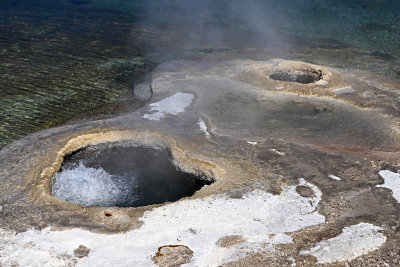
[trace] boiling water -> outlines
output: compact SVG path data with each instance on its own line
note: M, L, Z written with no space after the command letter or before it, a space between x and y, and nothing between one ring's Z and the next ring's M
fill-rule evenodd
M52 189L53 196L67 201L85 206L108 206L133 207L175 201L183 197L192 195L203 186L212 182L205 177L201 177L181 171L173 164L171 154L167 149L131 146L124 144L108 144L89 147L66 157L60 172L55 177Z

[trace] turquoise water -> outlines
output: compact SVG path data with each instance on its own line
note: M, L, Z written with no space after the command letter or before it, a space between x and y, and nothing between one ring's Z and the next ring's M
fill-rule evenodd
M400 77L400 1L354 0L311 0L307 1L289 0L211 1L175 0L159 1L99 0L7 1L1 0L0 19L0 74L0 147L5 145L32 132L79 119L122 112L143 105L132 96L133 85L141 80L143 76L160 62L178 58L209 58L225 60L235 58L266 59L272 57L300 60L338 68L367 70L395 78Z

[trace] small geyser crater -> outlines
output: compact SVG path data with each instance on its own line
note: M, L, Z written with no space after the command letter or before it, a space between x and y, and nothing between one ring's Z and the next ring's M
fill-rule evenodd
M122 143L107 143L98 145L89 146L66 155L60 170L54 177L51 192L52 196L69 202L85 206L102 206L135 207L174 201L187 196L191 196L199 189L214 182L214 178L201 173L197 174L184 172L175 164L170 150L163 147L151 147ZM104 216L113 216L109 214Z
M297 71L293 72L289 71L285 71L277 70L268 77L274 80L284 81L289 82L295 82L304 84L308 84L316 82L322 79L323 75L322 71L320 70L311 69L307 69L303 71Z

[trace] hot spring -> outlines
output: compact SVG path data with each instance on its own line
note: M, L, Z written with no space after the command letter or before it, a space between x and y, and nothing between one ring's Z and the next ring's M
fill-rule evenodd
M174 161L169 149L161 147L157 148L120 143L107 143L83 148L65 156L64 161L59 171L54 178L51 193L53 197L84 206L102 206L135 207L174 201L184 197L191 196L205 185L210 185L214 181L202 174L194 174L183 171Z

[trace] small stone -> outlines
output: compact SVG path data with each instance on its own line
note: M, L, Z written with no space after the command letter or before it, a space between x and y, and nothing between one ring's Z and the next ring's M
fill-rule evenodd
M325 80L320 80L316 82L315 83L315 84L323 86L325 86L329 83Z
M78 245L80 246L78 248L74 250L74 255L75 257L79 257L80 258L85 257L89 254L90 250L90 249L82 245Z
M367 92L365 92L362 94L365 99L371 99L375 97L371 94L372 93Z
M228 192L228 196L231 198L236 199L241 199L243 196L243 192L236 190L234 191L232 191Z
M341 179L341 178L335 175L329 175L328 177L334 180L340 181Z
M315 197L315 194L311 187L305 186L297 186L296 188L296 192L303 197Z
M345 87L347 88L343 88L335 90L333 92L336 96L348 94L351 94L355 92L355 90L354 89L350 87Z
M248 144L252 145L256 145L259 143L255 141L247 141Z
M284 156L287 154L285 152L281 152L275 149L269 149L269 151L280 156Z
M216 244L220 247L228 248L234 245L242 243L246 241L246 240L243 236L239 235L231 235L229 236L225 236L217 240Z
M158 248L158 252L156 254L152 259L155 264L162 267L177 266L188 263L190 262L193 256L193 251L186 246L180 245L166 245L168 246L163 246Z

